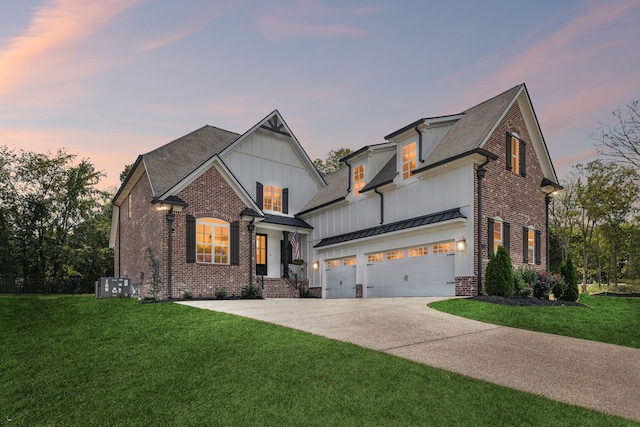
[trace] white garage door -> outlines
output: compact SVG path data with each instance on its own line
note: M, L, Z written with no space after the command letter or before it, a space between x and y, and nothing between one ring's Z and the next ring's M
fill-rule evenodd
M455 248L453 242L444 243L382 252L368 255L368 261L366 269L366 297L432 296L455 296Z
M343 259L327 261L326 274L326 284L325 288L326 292L326 298L356 298L356 271L355 258L345 258Z

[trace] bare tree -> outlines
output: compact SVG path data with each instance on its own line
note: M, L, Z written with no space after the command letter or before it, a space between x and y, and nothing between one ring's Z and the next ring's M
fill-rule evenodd
M636 100L627 105L625 110L619 108L612 113L614 120L612 124L601 125L595 133L590 136L595 142L599 154L616 159L631 166L636 170L640 170L640 100Z

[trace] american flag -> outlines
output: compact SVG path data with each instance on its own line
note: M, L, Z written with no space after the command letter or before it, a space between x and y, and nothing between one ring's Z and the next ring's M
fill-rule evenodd
M290 241L292 247L292 251L293 259L300 259L300 248L299 241L298 232L296 231Z

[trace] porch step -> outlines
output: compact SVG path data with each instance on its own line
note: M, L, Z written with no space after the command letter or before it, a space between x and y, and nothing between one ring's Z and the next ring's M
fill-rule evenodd
M262 296L265 298L299 298L299 290L295 288L292 284L285 279L281 278L264 278L264 287L262 290ZM308 286L308 280L299 280L298 287L303 286ZM262 279L258 278L256 282L258 286L262 286Z

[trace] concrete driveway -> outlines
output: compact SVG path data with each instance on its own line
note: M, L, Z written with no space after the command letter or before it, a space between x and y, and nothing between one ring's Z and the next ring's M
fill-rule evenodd
M358 345L511 388L539 394L557 400L613 414L640 422L640 350L578 339L516 329L488 324L442 313L427 307L428 303L446 298L402 298L337 300L317 299L282 299L179 302L185 305L248 317Z

